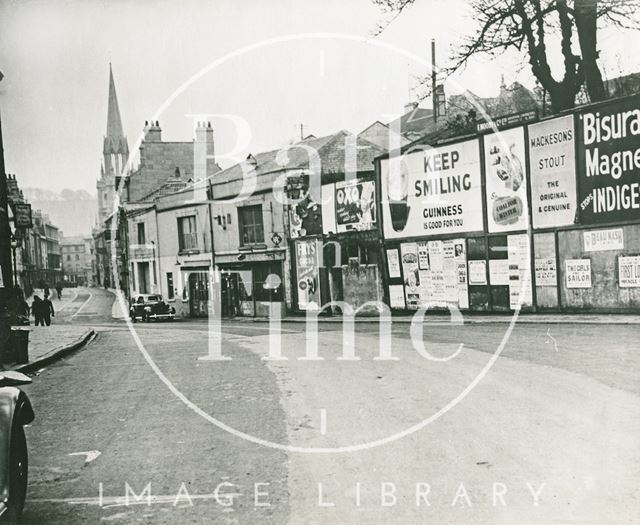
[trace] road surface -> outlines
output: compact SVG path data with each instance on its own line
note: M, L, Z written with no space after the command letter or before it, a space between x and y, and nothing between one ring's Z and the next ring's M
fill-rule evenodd
M305 359L307 340L304 324L283 322L278 345L270 348L287 360L268 360L271 341L267 324L231 321L222 323L222 352L229 360L202 360L209 354L207 322L183 321L135 325L137 341L124 322L110 319L112 295L95 288L78 290L78 296L53 321L95 327L99 335L86 348L43 370L26 389L36 409L36 421L26 430L30 451L30 481L25 523L541 523L632 523L640 514L640 389L636 326L584 325L517 325L498 358L495 354L507 325L424 326L422 355L412 346L408 325L393 325L391 355L398 360L380 360L376 325L358 325L352 352L357 360L343 360L343 339L339 324L320 325L317 360Z

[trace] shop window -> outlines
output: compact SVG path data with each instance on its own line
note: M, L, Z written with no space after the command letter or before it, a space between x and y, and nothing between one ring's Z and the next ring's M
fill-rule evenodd
M143 223L138 223L137 226L137 241L139 245L143 245L146 244L145 228L145 224Z
M178 220L179 252L198 250L197 239L197 233L196 220L195 216L189 216L185 217L179 217Z
M282 290L283 290L281 269L281 265L276 263L267 263L263 264L259 264L254 267L253 276L255 295L256 301L276 302L280 302L284 300Z
M174 293L174 289L173 274L172 272L168 272L166 273L167 293L167 298L168 300L172 300L175 298Z
M262 211L262 205L256 205L252 206L238 207L238 215L240 238L241 245L245 246L246 245L264 243L264 233Z

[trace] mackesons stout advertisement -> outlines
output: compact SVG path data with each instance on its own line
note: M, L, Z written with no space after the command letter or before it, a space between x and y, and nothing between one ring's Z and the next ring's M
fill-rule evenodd
M599 224L637 219L640 208L640 121L639 96L634 98L618 101L596 109L586 111L578 116L578 131L580 139L578 143L579 204L581 223L586 224Z
M521 230L526 229L528 224L527 193L525 158L524 129L521 127L487 135L484 139L488 228L491 233Z
M574 118L570 115L529 125L528 143L529 149L530 167L532 219L535 228L545 228L569 225L573 224L576 216L575 147Z
M483 230L483 221L479 145L477 139L433 148L427 146L419 146L423 149L381 161L383 230L385 238L392 239Z

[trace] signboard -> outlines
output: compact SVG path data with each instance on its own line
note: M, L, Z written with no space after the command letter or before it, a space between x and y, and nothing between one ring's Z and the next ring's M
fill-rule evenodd
M510 308L515 309L521 305L526 306L531 305L533 301L531 281L531 273L529 240L527 234L520 234L516 235L509 235L507 239L508 255Z
M489 233L502 232L526 229L528 224L526 169L525 162L524 129L521 127L490 135L484 136L485 167L488 225Z
M25 203L13 203L13 208L15 224L15 228L23 228L27 229L33 227L32 218L32 213L31 204Z
M320 295L318 263L317 254L318 246L315 240L300 240L295 242L296 264L297 276L298 306L300 310L310 310L319 309L321 304Z
M545 287L553 287L557 286L557 274L555 257L550 257L546 258L535 258L535 276L536 286Z
M573 116L570 115L529 125L528 143L529 151L533 227L538 228L548 228L573 224L576 213L575 137Z
M296 178L289 177L288 182L288 195L293 201L289 208L290 234L291 238L303 237L309 235L323 234L322 223L321 195L315 196L316 189L309 186L309 176L305 175ZM296 184L291 184L292 179L296 180Z
M383 234L386 239L392 239L483 230L483 218L479 141L476 139L432 149L428 146L419 146L420 150L406 153L404 156L381 160L381 194L382 200Z
M603 251L612 250L622 250L624 246L623 228L617 228L615 229L592 231L583 231L584 249L587 252Z
M578 118L578 140L577 155L580 220L582 224L602 224L612 222L625 221L637 218L640 208L640 124L639 97L617 101L589 110L585 110Z
M486 260L472 260L468 262L469 285L487 285L486 268Z
M387 249L386 252L387 253L388 271L389 278L393 279L401 277L400 270L400 264L398 250L396 249Z
M528 122L537 119L537 111L533 110L526 112L518 113L494 118L492 121L488 122L483 119L482 121L477 123L477 132L487 131L491 129L492 123L498 129L509 126Z
M389 296L390 304L391 308L397 308L404 309L405 307L404 289L402 285L389 285Z
M341 232L355 230L359 231L373 229L376 223L375 184L373 181L359 181L341 181L336 183L335 188L335 203L336 223L337 231Z
M570 289L578 289L591 288L591 259L567 259L565 262L566 286Z
M619 286L622 288L635 288L640 287L640 256L618 256L618 266Z

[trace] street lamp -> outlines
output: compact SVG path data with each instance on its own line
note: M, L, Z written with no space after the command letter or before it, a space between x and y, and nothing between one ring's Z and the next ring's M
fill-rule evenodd
M16 237L12 234L11 240L11 244L13 260L13 268L14 286L18 287L18 276L16 258L16 251L21 245L21 239Z

